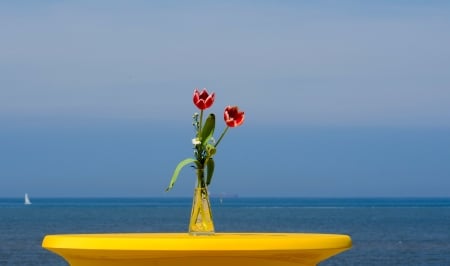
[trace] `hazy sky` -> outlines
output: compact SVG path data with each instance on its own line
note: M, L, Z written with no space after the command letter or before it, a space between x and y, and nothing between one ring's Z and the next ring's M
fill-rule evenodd
M191 114L196 111L191 100L193 87L206 87L218 95L212 110L220 117L225 104L239 105L247 114L243 127L230 130L216 157L217 171L211 188L213 192L238 193L242 196L450 196L450 2L446 1L1 1L0 6L0 196L21 196L26 192L34 196L190 196L194 185L194 171L184 170L174 190L168 194L163 192L178 161L191 155Z

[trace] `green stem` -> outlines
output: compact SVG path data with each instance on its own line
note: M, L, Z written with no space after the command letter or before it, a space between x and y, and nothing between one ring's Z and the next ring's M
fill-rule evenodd
M197 137L200 137L202 128L203 112L203 110L201 110L200 113L200 117L199 126L197 134Z
M217 147L220 142L227 132L229 128L229 126L227 126L222 133L218 140L215 144L214 147Z

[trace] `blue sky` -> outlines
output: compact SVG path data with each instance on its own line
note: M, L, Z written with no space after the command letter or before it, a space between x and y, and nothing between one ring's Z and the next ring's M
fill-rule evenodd
M450 196L450 61L450 4L446 1L251 1L34 1L1 1L0 9L0 196L20 196L26 192L35 196L190 196L194 185L193 171L185 170L173 191L168 194L163 191L177 162L191 155L191 115L195 110L191 100L193 87L205 87L217 93L217 99L211 111L220 115L225 105L236 104L246 111L246 121L243 127L230 130L216 157L217 170L211 191L237 193L242 196L306 196L311 197L394 196Z

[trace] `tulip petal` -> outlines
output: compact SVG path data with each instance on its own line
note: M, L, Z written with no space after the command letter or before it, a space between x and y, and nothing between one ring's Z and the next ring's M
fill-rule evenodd
M201 110L207 109L207 108L211 107L215 99L215 93L209 94L207 90L205 89L203 89L200 93L197 88L194 91L193 100L194 104Z
M243 123L244 119L244 112L240 112L238 107L236 106L228 106L225 108L224 115L224 119L226 124L230 127L234 127L239 126Z

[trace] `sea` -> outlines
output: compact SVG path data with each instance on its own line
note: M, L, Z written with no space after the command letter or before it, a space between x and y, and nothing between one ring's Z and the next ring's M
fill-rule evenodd
M320 266L343 265L349 266L358 265L384 265L435 265L450 266L450 198L262 198L219 197L211 199L216 232L284 232L307 233L333 233L350 235L353 242L352 248L319 264ZM32 198L32 205L24 205L23 199L0 198L0 266L51 265L60 266L68 265L62 258L40 247L44 236L50 234L99 233L187 232L192 198Z

